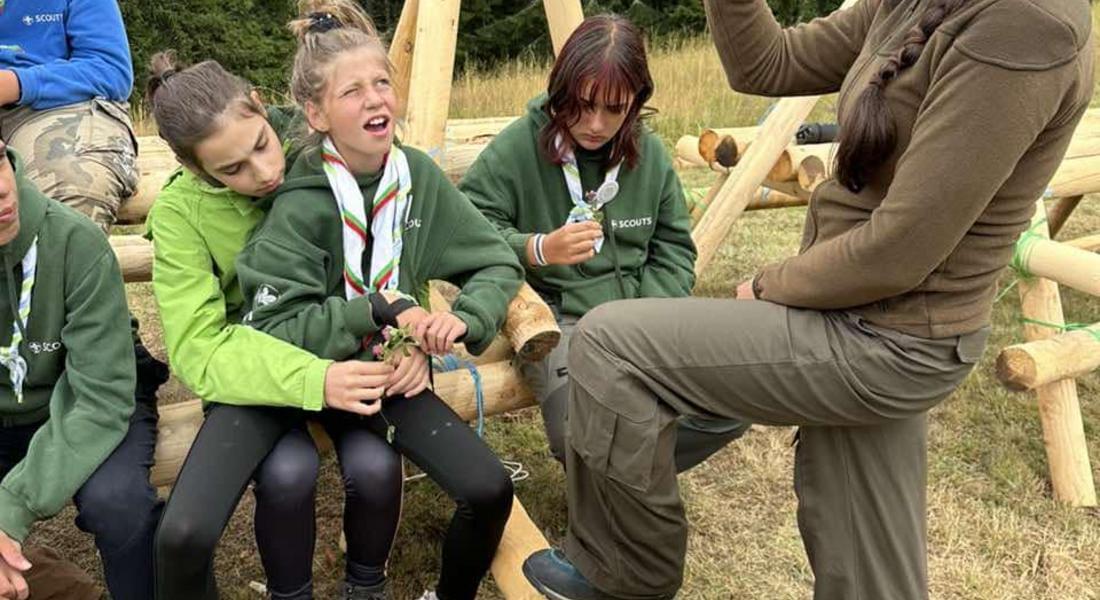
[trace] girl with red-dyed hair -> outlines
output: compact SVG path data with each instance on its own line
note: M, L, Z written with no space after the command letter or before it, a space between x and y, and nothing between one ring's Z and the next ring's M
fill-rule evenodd
M461 183L460 188L499 229L525 266L527 282L555 309L564 337L553 353L542 361L524 366L524 371L539 400L552 454L564 463L568 373L566 364L569 336L576 322L591 309L608 301L637 298L689 296L693 287L695 251L690 234L690 221L680 184L660 140L642 124L653 89L642 32L628 20L611 14L587 18L564 44L550 74L547 91L529 102L527 114L504 130L484 150ZM691 467L746 431L741 422L696 419L680 421L676 459L678 471Z

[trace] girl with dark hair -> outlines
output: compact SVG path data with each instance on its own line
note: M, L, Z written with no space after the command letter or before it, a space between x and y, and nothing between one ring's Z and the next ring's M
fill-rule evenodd
M249 84L210 60L183 69L168 52L153 56L147 94L160 134L183 165L160 191L147 222L155 246L154 291L164 327L165 342L173 372L206 403L206 416L174 487L156 537L157 596L160 600L217 598L212 559L218 540L248 483L255 481L255 534L271 598L300 600L312 598L312 560L315 540L314 495L320 461L305 422L318 420L333 439L345 483L345 531L348 547L343 598L361 600L385 599L385 565L398 523L402 488L400 455L360 424L359 416L377 413L377 388L391 378L394 369L381 363L323 358L241 324L245 305L235 265L237 255L270 206L272 194L283 181L286 161L297 155L298 147L284 143L303 122L295 109L264 106Z
M555 310L564 338L545 360L523 365L524 373L537 394L552 455L564 463L568 373L566 360L569 338L577 321L592 308L609 301L633 298L690 296L693 285L695 249L690 236L690 220L679 181L660 140L641 123L653 90L642 33L629 20L612 14L587 18L566 41L550 73L547 92L528 103L528 113L503 131L485 148L459 186L497 227L526 268L526 279ZM678 471L691 467L746 431L740 422L693 418L680 421L676 460Z
M729 81L739 91L777 96L837 92L841 134L836 178L819 186L810 202L800 255L765 267L738 288L737 299L650 300L604 304L580 321L570 349L569 527L563 550L538 552L525 562L525 574L546 596L560 600L672 598L681 585L688 529L671 460L678 415L721 415L771 425L798 426L794 484L799 501L798 521L815 579L815 599L927 599L925 512L927 413L963 381L983 352L998 275L1006 265L1093 94L1093 50L1089 2L1079 0L863 0L854 7L785 31L779 27L764 0L707 0L708 19Z

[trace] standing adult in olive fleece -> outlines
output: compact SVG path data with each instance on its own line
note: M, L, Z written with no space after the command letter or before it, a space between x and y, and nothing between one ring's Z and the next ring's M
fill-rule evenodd
M795 28L781 30L763 0L707 0L709 22L732 87L748 93L786 95L838 92L840 132L837 178L820 185L810 205L800 255L762 269L738 288L738 300L651 300L601 306L582 321L571 349L572 405L584 418L571 421L572 446L568 461L570 524L563 554L543 552L528 559L527 571L557 598L668 598L680 585L688 530L670 462L672 422L677 414L717 413L767 424L800 426L795 469L800 528L815 578L815 599L914 599L927 597L925 503L927 411L951 393L977 362L985 343L997 278L1063 154L1092 94L1093 60L1090 8L1086 0L864 0L855 7ZM624 472L624 460L638 460L639 447L655 465L650 477ZM617 425L610 442L596 432Z
M50 518L73 499L78 509L77 527L94 534L112 596L119 600L144 600L153 596L152 546L159 505L148 479L155 441L155 408L135 402L135 370L121 272L105 236L92 222L72 209L46 198L24 176L22 162L0 142L0 254L5 272L0 283L0 443L0 597L25 597L27 564L19 547L35 521ZM58 575L35 582L31 568L30 592L46 597L59 586Z
M564 44L552 69L547 93L530 101L527 114L504 130L484 149L459 186L505 237L526 269L527 280L553 307L563 334L561 342L546 359L522 367L538 398L552 455L564 464L568 390L567 346L578 319L595 307L609 301L634 298L690 296L694 281L695 250L682 189L660 140L641 123L640 115L653 90L641 32L622 16L602 15L586 19ZM678 424L676 451L677 471L690 468L744 433L747 428L741 421L684 417ZM602 225L594 220L576 222L577 206L572 195L595 195L605 181L614 181L618 191L600 210ZM571 172L580 175L570 184Z

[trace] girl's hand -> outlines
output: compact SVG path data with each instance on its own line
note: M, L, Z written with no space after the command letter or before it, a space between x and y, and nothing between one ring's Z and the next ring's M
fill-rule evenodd
M397 359L397 366L386 382L386 395L391 396L402 394L406 397L414 396L425 390L429 384L430 363L427 357L419 348L409 348L409 356L399 355Z
M598 222L590 220L584 222L568 224L546 235L543 244L543 251L546 262L551 265L568 265L581 263L595 257L595 242L603 236L602 226Z
M413 331L413 335L423 350L429 354L442 355L449 353L457 340L467 333L468 327L458 316L450 312L437 312L431 314L419 322Z
M324 386L324 403L325 407L367 416L374 414L381 409L380 399L385 395L387 386L394 372L394 367L385 363L350 360L332 363L326 370Z

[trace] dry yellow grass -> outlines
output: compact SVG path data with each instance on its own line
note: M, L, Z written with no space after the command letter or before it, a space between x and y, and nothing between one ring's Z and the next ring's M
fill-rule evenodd
M1100 594L1100 511L1067 508L1052 501L1043 446L1033 395L1007 393L992 377L991 362L998 348L1019 339L1018 306L1012 293L999 302L994 313L994 335L983 361L957 393L931 414L929 491L929 565L934 599L1096 600ZM809 596L813 580L796 530L791 475L790 428L758 428L680 480L693 526L683 599L795 599ZM666 44L650 52L657 93L651 104L661 111L652 124L667 143L702 126L753 124L770 101L729 93L709 39L686 39ZM527 411L489 421L487 439L501 456L521 460L532 476L517 485L517 493L550 539L559 540L565 525L563 476L549 457L537 412ZM746 214L698 286L698 295L729 296L737 282L763 264L795 252L804 210L786 209ZM431 584L438 569L438 547L450 510L450 504L432 483L420 482L408 486L405 516L389 570L397 599L414 597ZM546 66L520 62L491 73L471 73L456 80L451 115L469 117L518 114L544 84ZM247 494L221 545L217 564L224 598L258 599L246 584L263 578L251 535L251 500ZM327 462L318 505L319 536L315 567L318 598L331 598L342 574L342 560L336 548L341 501L333 462ZM39 529L35 539L68 548L88 568L97 564L90 541L71 526L71 512ZM1091 375L1079 381L1095 478L1100 482L1100 377ZM141 317L146 340L163 357L158 321L147 286L130 286L131 302ZM1066 237L1100 230L1100 201L1089 199L1067 225ZM1074 321L1100 321L1100 300L1065 291L1066 312ZM711 175L698 171L682 173L686 186L706 185ZM175 384L162 391L163 403L189 396ZM827 99L811 119L828 120L831 108ZM482 597L498 598L490 584Z

